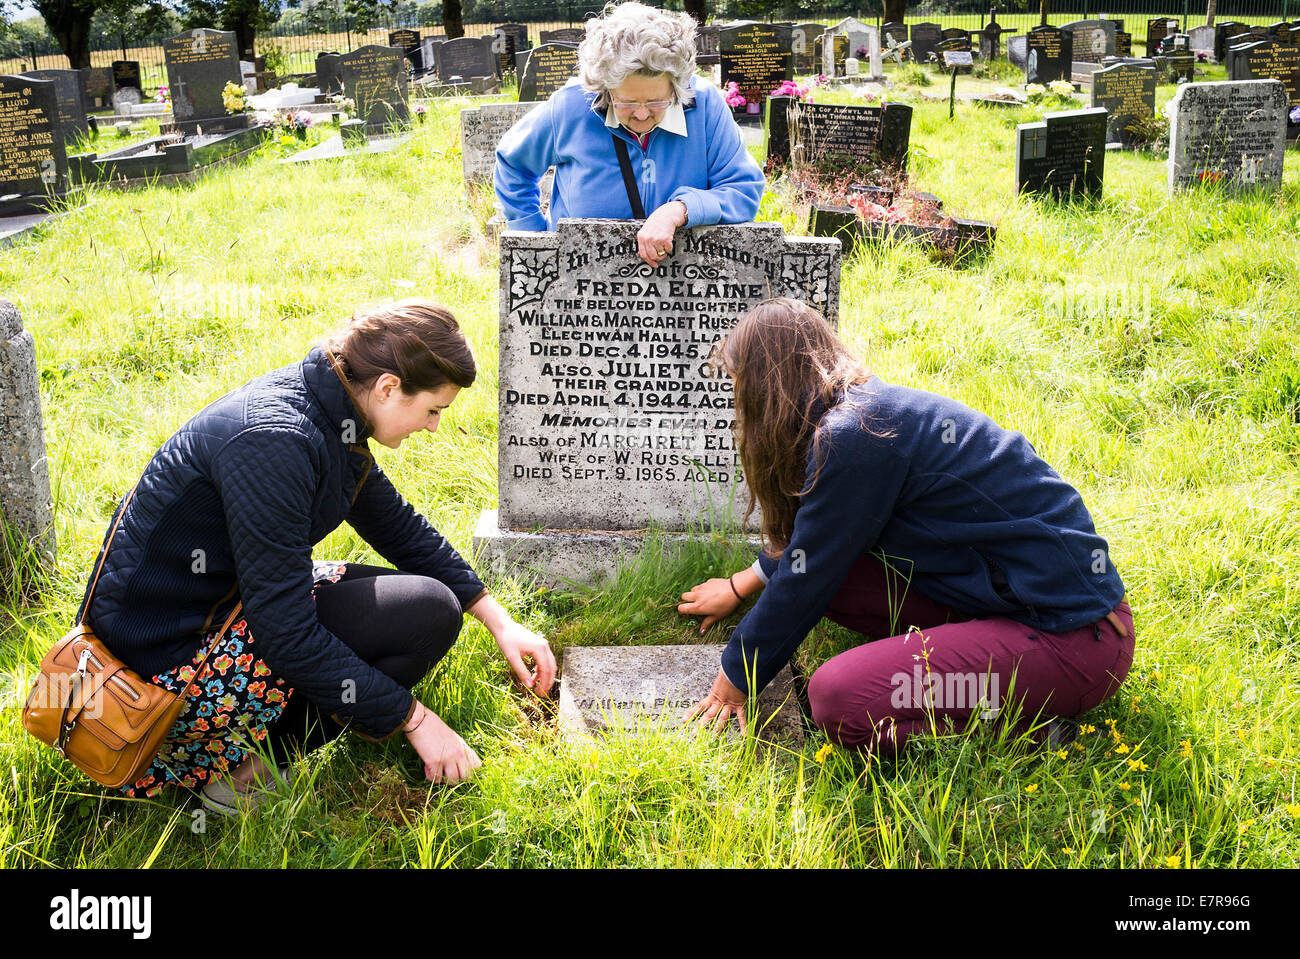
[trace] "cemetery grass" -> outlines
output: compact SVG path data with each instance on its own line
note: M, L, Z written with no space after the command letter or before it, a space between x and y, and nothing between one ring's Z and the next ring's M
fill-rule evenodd
M448 657L416 692L484 758L478 776L462 785L429 787L402 737L377 745L349 736L302 761L289 788L246 820L203 819L185 792L129 801L93 784L24 733L14 701L32 668L73 617L112 511L157 447L201 406L269 369L298 360L356 304L421 293L453 306L481 363L478 382L459 396L438 433L376 454L400 490L466 553L480 509L496 505L497 257L483 231L489 203L464 199L455 136L457 101L444 102L394 154L287 167L266 156L213 174L192 187L94 194L68 216L0 256L0 281L36 337L60 561L36 600L21 582L4 590L0 663L10 701L0 715L0 866L1122 866L1176 868L1296 865L1300 819L1296 749L1299 609L1300 293L1295 236L1300 223L1297 154L1289 154L1282 192L1233 200L1211 192L1164 197L1164 164L1146 156L1107 156L1105 199L1091 207L1033 203L1013 196L1014 129L1033 109L993 113L918 102L912 136L915 186L941 196L950 212L999 224L995 255L974 267L955 271L902 244L861 250L844 264L840 332L883 378L951 395L1021 432L1084 497L1127 585L1139 635L1134 666L1119 694L1088 716L1078 741L1057 754L988 723L966 735L918 738L896 762L868 762L813 735L797 750L666 734L582 747L557 737L552 710L515 686L489 635L472 618ZM677 559L652 551L601 596L513 579L491 583L501 602L555 645L723 641L735 618L704 635L674 612L681 590L747 564L751 555L720 530ZM798 652L807 669L861 639L824 623ZM345 525L316 548L317 557L379 561ZM804 211L777 182L759 214L802 233Z

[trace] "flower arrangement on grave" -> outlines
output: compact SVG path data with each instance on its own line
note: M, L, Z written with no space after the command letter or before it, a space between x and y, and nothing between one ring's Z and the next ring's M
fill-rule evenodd
M1207 51L1197 51L1196 56L1197 62L1202 63L1208 63L1209 59L1209 55Z
M336 94L331 97L331 101L334 106L334 111L337 116L340 123L351 118L355 110L355 103L353 99L348 98L341 94Z
M1070 82L1063 80L1054 80L1045 86L1037 83L1026 84L1025 91L1027 102L1033 104L1041 104L1045 106L1073 106L1076 102L1073 96L1074 90L1073 86Z
M738 84L734 81L729 81L726 86L724 92L724 98L728 106L734 109L744 108L747 104L747 99L739 92Z
M809 100L811 93L810 85L796 83L792 80L786 80L771 91L770 96L775 97L791 97L802 101Z
M812 81L812 87L830 87L830 82L824 74L818 74Z
M944 213L934 199L909 190L894 197L891 203L884 205L874 202L866 193L852 193L848 198L848 205L852 207L860 220L867 222L873 221L886 224L910 224L916 226L951 227L954 221Z
M857 49L854 53L854 57L859 60L868 59L870 53L869 48L864 46Z
M163 85L160 88L158 93L155 98L156 102L160 103L169 108L171 104L171 99L168 85Z
M427 113L427 107L421 104L416 104L413 109L413 113L418 123L422 123L425 121Z
M1300 124L1300 105L1292 108L1289 113L1289 121L1293 124Z
M234 114L243 112L249 109L247 98L247 92L243 86L233 81L228 81L222 91L222 100L227 113Z

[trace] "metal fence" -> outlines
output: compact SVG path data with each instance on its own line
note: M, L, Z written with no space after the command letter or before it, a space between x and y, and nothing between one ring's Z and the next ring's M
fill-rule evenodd
M443 35L442 26L418 23L420 17L408 15L358 29L352 17L279 26L257 34L256 53L267 58L267 66L282 76L313 73L316 55L323 52L348 52L366 44L386 44L389 31L412 27L427 36ZM1069 0L1049 6L1048 22L1059 25L1075 20L1102 17L1123 19L1136 47L1144 45L1147 18L1168 17L1178 20L1184 30L1206 22L1204 0L1108 0L1104 8L1098 0ZM588 0L583 3L480 3L473 7L474 16L500 12L488 22L464 23L466 36L490 34L497 23L527 22L533 43L541 31L577 26L600 6ZM881 1L829 0L818 7L772 4L766 15L742 14L741 0L710 4L716 23L732 18L823 22L829 25L849 15L879 25L883 17ZM162 36L123 43L102 42L91 53L92 66L107 66L119 59L139 61L144 89L150 94L166 83ZM905 22L934 21L944 27L977 30L988 22L989 0L933 0L908 6ZM1300 17L1300 0L1218 0L1216 19L1264 25ZM20 73L28 69L68 69L69 59L49 44L26 51L26 55L0 61L0 74ZM1024 6L999 9L995 17L1006 31L1022 32L1040 23L1039 4L1021 0ZM670 0L664 6L680 8L680 0ZM549 15L544 21L529 14Z

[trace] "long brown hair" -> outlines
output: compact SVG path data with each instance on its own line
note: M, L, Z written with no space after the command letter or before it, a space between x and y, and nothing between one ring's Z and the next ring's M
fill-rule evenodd
M471 386L476 377L476 364L470 347L452 312L431 299L409 298L354 313L345 327L325 339L321 345L333 358L341 374L353 387L368 388L382 373L391 373L400 379L402 392L410 396L451 383L463 388Z
M789 543L800 498L812 491L822 464L822 440L815 429L823 412L836 403L845 387L868 380L871 374L843 344L819 312L794 298L775 298L759 304L743 316L715 353L716 360L733 380L736 412L735 436L750 495L744 519L749 520L757 503L762 509L762 532L771 554L779 554ZM805 486L806 464L810 442L813 446L816 466L812 480Z

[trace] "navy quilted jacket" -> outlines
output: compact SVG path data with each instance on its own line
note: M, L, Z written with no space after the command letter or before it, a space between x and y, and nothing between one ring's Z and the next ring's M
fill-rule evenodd
M365 441L369 430L325 352L318 345L302 361L265 374L208 406L179 429L150 460L114 538L87 619L97 634L131 669L148 678L192 659L210 622L219 625L239 599L259 656L299 694L369 738L380 738L396 732L415 708L411 692L365 662L317 621L312 595L312 547L346 520L376 551L401 571L432 576L447 585L466 609L484 593L484 585L453 547L399 494L373 460Z

